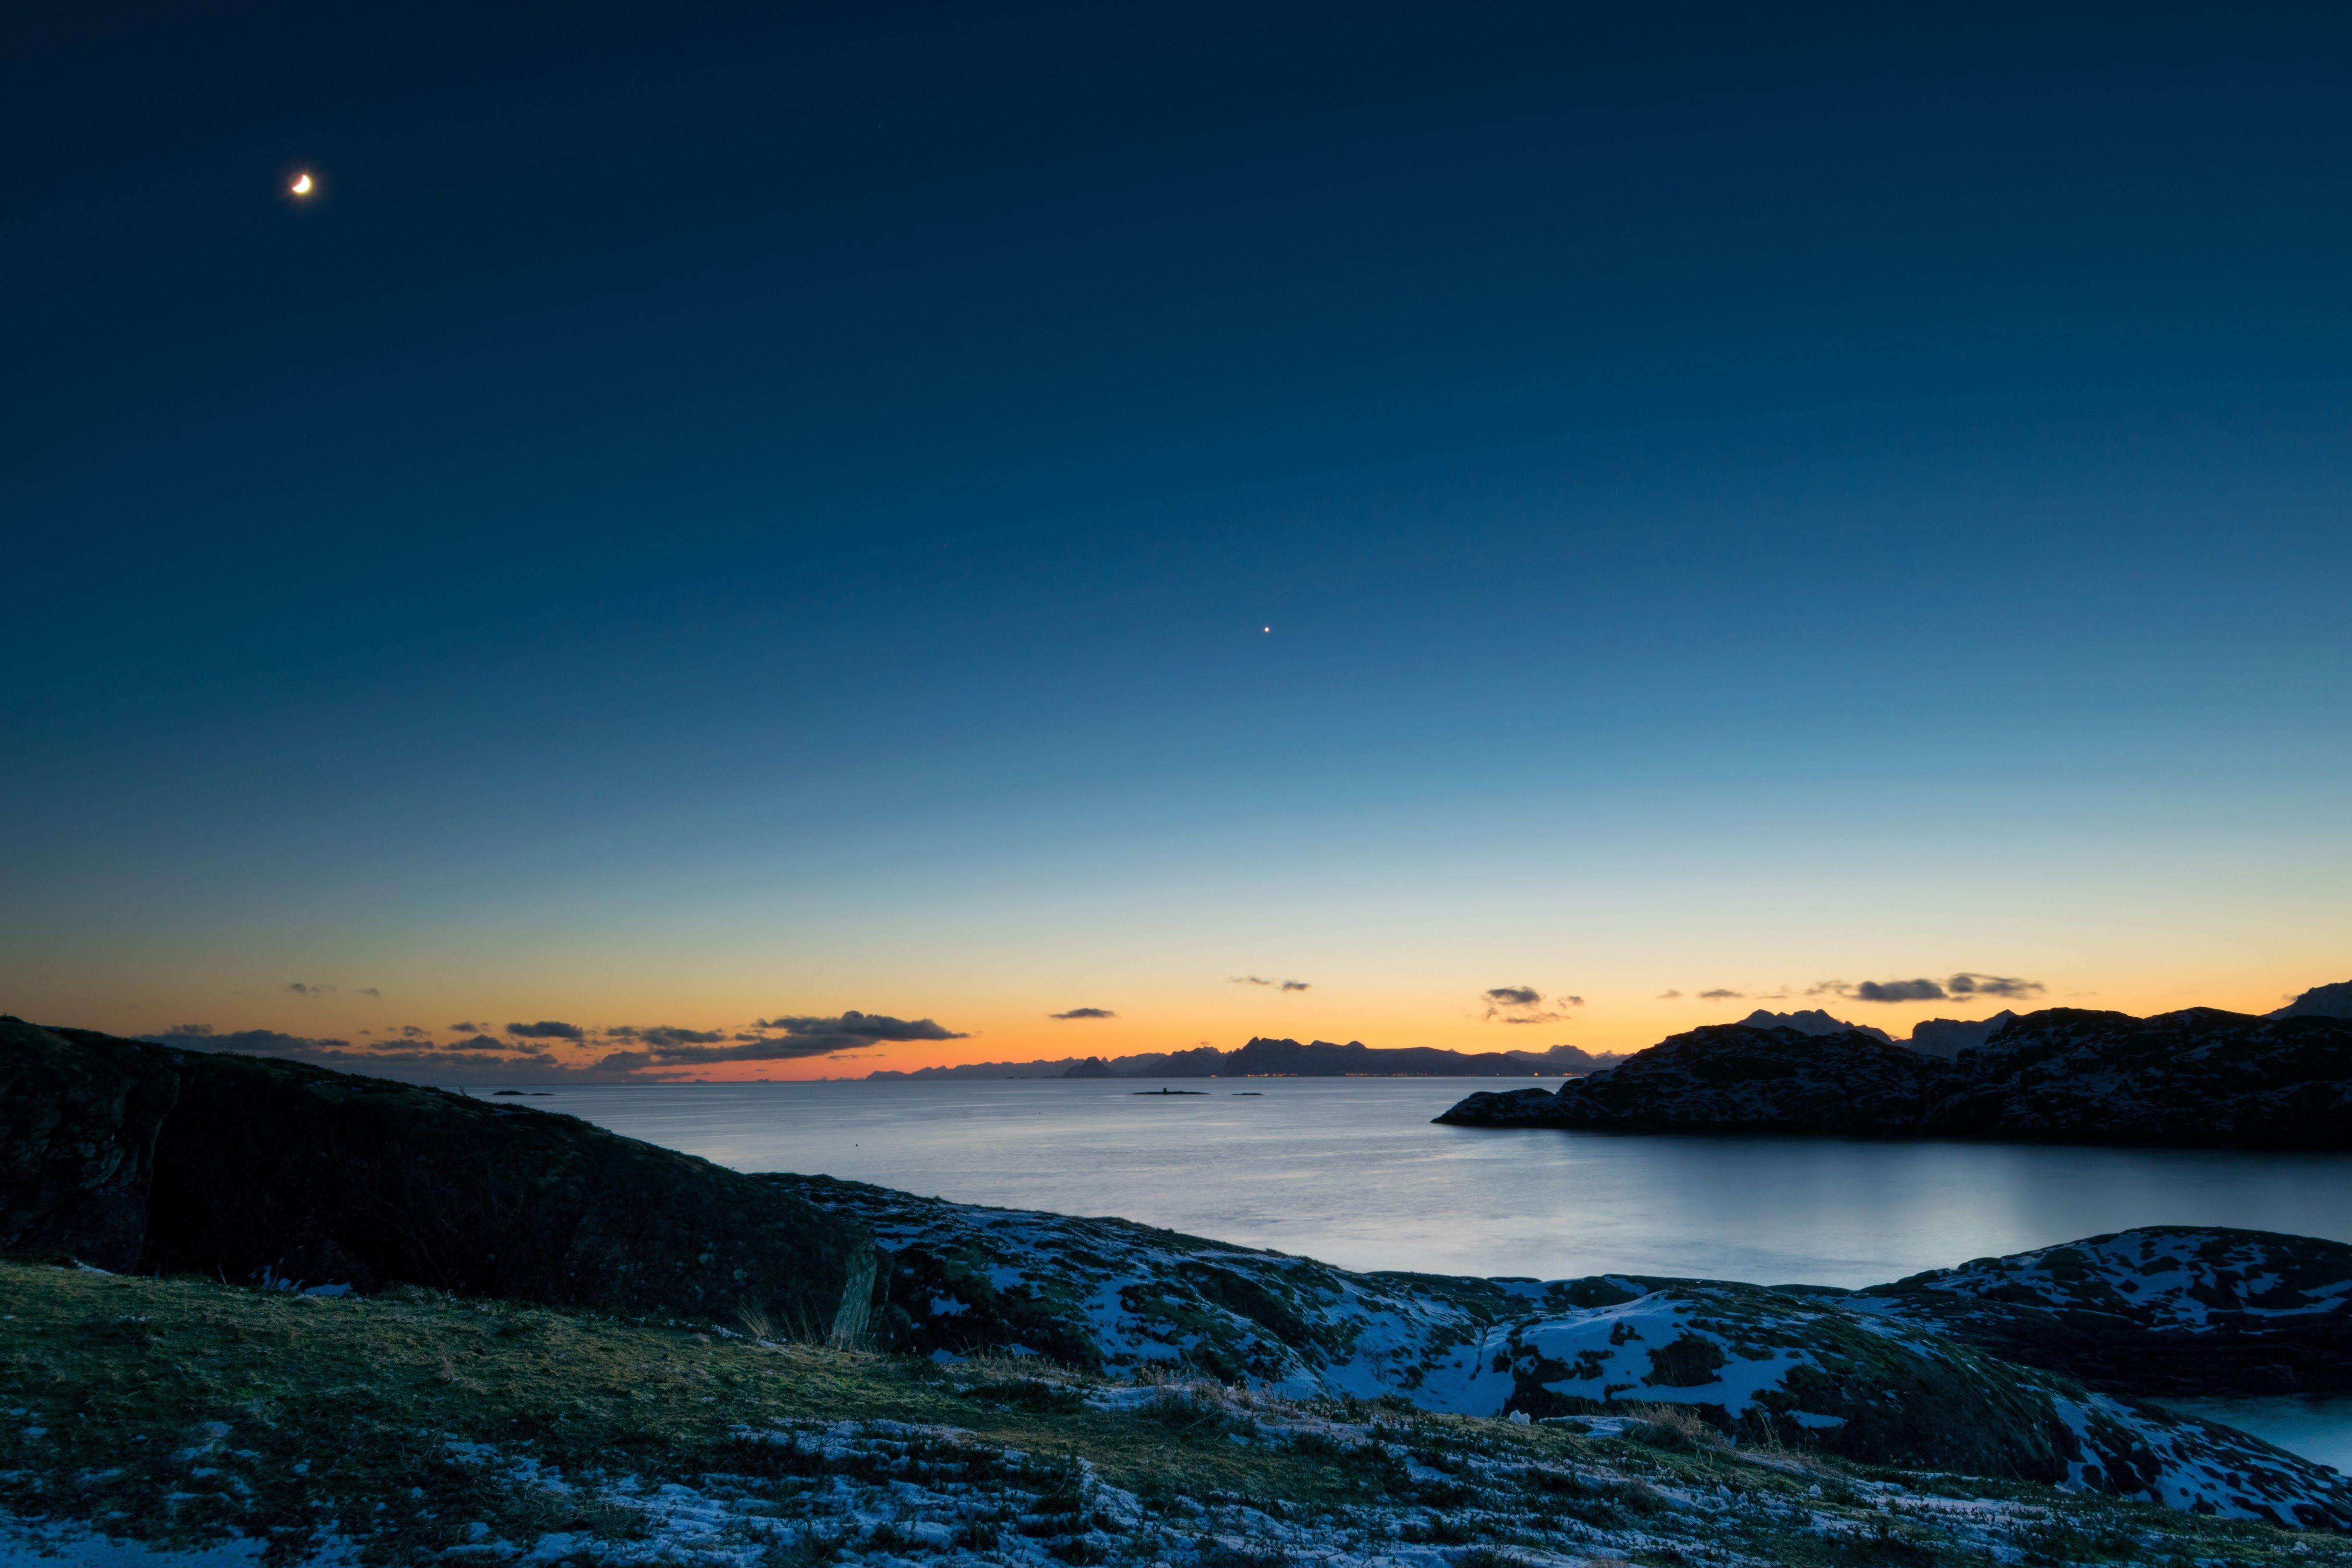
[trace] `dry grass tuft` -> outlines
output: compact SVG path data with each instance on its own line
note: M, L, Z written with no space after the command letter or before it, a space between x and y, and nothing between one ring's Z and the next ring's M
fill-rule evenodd
M1724 1434L1690 1405L1663 1403L1626 1406L1626 1413L1639 1417L1639 1425L1627 1428L1627 1439L1664 1451L1688 1454L1729 1450L1729 1441Z

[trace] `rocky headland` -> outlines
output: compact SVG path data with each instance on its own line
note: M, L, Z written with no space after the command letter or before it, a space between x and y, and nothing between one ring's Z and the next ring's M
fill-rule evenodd
M63 1253L97 1267L367 1291L396 1281L475 1296L634 1312L751 1310L845 1340L862 1337L876 1264L871 1240L856 1224L747 1175L557 1114L292 1062L184 1050L0 1018L0 1250Z
M2304 1012L2258 1016L2198 1007L2146 1018L2117 1013L2055 1007L2011 1018L1948 1060L1856 1031L1824 1035L1740 1025L1708 1026L1668 1039L1612 1068L1565 1082L1559 1089L1471 1095L1436 1120L1452 1124L1654 1131L1717 1131L1947 1137L2065 1142L2319 1149L2352 1149L2352 1019Z

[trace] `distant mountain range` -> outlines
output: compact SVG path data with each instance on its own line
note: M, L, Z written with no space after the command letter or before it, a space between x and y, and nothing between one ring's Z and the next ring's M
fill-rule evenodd
M1777 1014L1759 1008L1738 1023L1741 1027L1762 1029L1786 1028L1807 1037L1822 1037L1857 1034L1927 1056L1951 1061L1960 1051L1979 1047L2018 1015L2006 1009L1983 1020L1927 1019L1916 1025L1908 1039L1901 1041L1882 1028L1839 1020L1820 1008Z
M1786 1027L1809 1036L1826 1036L1859 1032L1890 1044L1900 1044L1888 1033L1874 1026L1858 1025L1837 1019L1819 1008L1785 1013L1774 1013L1759 1008L1740 1021L1743 1026L1760 1028Z
M866 1081L935 1079L1195 1079L1275 1076L1323 1077L1362 1076L1526 1077L1582 1074L1625 1060L1623 1053L1590 1053L1571 1045L1557 1045L1543 1050L1467 1053L1436 1047L1372 1048L1360 1043L1302 1042L1286 1038L1255 1037L1234 1052L1205 1046L1180 1052L971 1064L902 1071L884 1069L867 1074Z
M869 1072L865 1081L1046 1079L1194 1079L1265 1076L1466 1076L1487 1077L1578 1076L1596 1072L1629 1059L1629 1052L1591 1053L1571 1045L1555 1045L1542 1051L1469 1053L1436 1047L1374 1048L1360 1044L1256 1037L1232 1053L1209 1046L1176 1052L1140 1053L1113 1058L1074 1057ZM1855 1035L1948 1062L1985 1043L2020 1016L2007 1009L1981 1020L1930 1019L1917 1023L1907 1039L1899 1039L1880 1027L1841 1020L1819 1008L1776 1013L1758 1008L1735 1026L1750 1029L1790 1030L1801 1036L1823 1038ZM2312 987L2269 1017L2352 1017L2352 980Z

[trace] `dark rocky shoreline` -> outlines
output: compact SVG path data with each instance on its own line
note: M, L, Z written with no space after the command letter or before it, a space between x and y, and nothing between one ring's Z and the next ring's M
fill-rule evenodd
M1471 1095L1435 1120L1448 1124L1596 1130L1929 1137L2102 1144L2352 1150L2352 1020L2324 1016L2256 1016L2201 1007L2140 1019L2122 1013L2056 1008L2019 1016L1949 1062L1856 1030L1830 1036L1741 1025L1708 1026L1666 1040L1613 1068L1546 1089Z

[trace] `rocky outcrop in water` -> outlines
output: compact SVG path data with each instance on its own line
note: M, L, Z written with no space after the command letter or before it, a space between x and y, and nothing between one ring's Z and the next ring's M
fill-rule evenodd
M72 1029L43 1030L11 1019L0 1037L10 1157L0 1168L0 1214L37 1215L8 1245L65 1250L94 1262L310 1288L371 1289L389 1280L581 1308L728 1317L745 1310L813 1337L862 1338L875 1276L871 1240L856 1226L740 1173L552 1113L291 1062L173 1049Z
M1722 1025L1675 1037L1607 1071L1566 1082L1556 1094L1472 1095L1436 1120L1453 1124L1607 1130L1830 1133L2221 1147L2352 1149L2352 1020L2323 1016L2259 1017L2199 1007L2148 1018L2063 1007L2018 1016L1949 1063L1853 1034L1817 1037Z
M1738 1024L1706 1026L1673 1038L1605 1071L1566 1081L1559 1089L1473 1095L1436 1120L1465 1125L1539 1125L1633 1131L1718 1130L1885 1134L1916 1127L1948 1076L1943 1063L1860 1031L1814 1036L1783 1026L1766 1029Z
M2352 1528L2352 1489L2336 1473L2220 1425L2188 1419L2056 1373L2022 1368L1872 1300L1860 1302L1722 1282L1612 1276L1553 1281L1359 1272L1118 1221L958 1205L823 1177L772 1175L761 1178L870 1227L887 1262L891 1331L903 1350L929 1357L1033 1354L1117 1376L1180 1369L1296 1396L1392 1397L1430 1411L1542 1418L1607 1417L1660 1404L1680 1405L1740 1440L1820 1450L1867 1463L2049 1481L2230 1515L2326 1528Z

